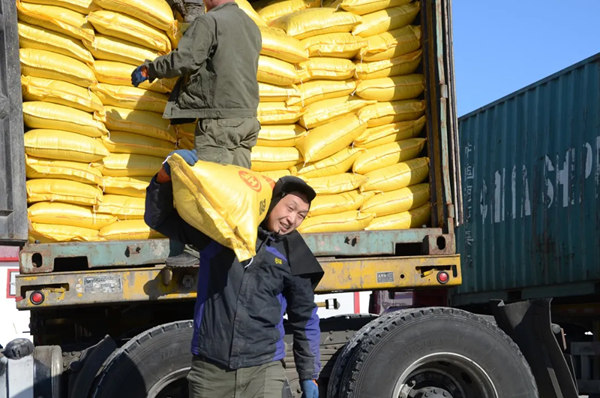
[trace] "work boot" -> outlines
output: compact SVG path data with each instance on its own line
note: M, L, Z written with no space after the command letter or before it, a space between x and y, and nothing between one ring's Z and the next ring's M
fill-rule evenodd
M199 266L199 252L189 245L185 245L178 241L174 240L170 240L170 250L169 257L166 258L165 262L166 266L173 267L195 267Z
M185 11L184 20L186 23L190 23L200 16L205 13L205 9L203 3L191 2L185 2Z

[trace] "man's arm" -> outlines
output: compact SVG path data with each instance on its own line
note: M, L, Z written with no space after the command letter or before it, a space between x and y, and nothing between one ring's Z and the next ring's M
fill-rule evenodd
M180 76L191 73L199 68L201 64L205 62L211 53L215 38L215 23L213 18L208 16L202 16L193 21L180 40L176 49L165 55L157 58L153 61L147 61L142 65L146 67L150 81L152 81L156 78L166 78Z
M173 193L171 180L169 176L162 167L161 169L152 179L146 190L146 196L144 220L148 226L168 237L186 243L190 243L195 245L197 249L200 249L209 242L209 238L183 220L176 211L173 205Z
M287 310L289 325L291 327L293 335L293 352L297 370L300 380L317 380L320 370L320 334L319 319L317 315L317 307L314 301L314 294L310 279L302 276L291 276L285 293L285 297L288 304Z

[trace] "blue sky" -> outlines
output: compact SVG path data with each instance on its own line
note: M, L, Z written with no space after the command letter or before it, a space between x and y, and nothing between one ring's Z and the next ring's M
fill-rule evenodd
M452 0L454 47L454 56L458 117L463 115L586 58L600 52L600 0Z

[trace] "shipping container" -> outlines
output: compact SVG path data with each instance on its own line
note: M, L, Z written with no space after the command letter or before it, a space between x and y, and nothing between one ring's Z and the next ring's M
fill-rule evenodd
M600 53L459 118L462 194L464 202L464 222L459 229L458 238L464 272L462 285L455 290L452 301L457 304L484 302L490 297L508 299L594 295L599 293L600 265Z

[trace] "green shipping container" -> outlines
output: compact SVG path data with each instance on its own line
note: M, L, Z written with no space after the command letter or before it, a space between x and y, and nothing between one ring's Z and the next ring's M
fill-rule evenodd
M511 300L542 297L555 297L554 302L575 302L574 298L591 298L600 291L600 53L460 118L459 127L464 224L457 231L458 247L463 265L463 285L457 288L452 299L455 306L483 303L492 298Z

